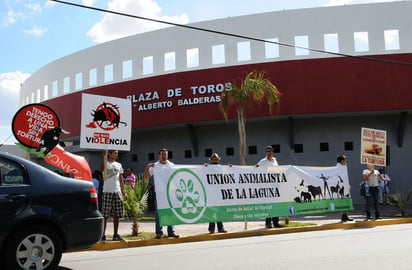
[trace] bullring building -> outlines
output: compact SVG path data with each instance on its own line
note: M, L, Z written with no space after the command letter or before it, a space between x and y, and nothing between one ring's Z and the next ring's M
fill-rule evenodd
M63 57L44 66L25 81L21 88L20 105L39 102L51 107L59 116L62 128L71 132L60 139L66 144L66 151L85 156L93 170L98 168L101 155L99 151L79 148L82 93L127 98L132 101L132 140L130 152L120 152L119 158L124 167L132 167L137 172L142 172L147 163L157 160L159 148L168 148L170 159L176 164L204 164L212 152L218 152L224 163L239 164L239 145L235 107L231 108L227 123L219 107L221 92L230 90L233 83L240 80L246 72L263 70L282 93L280 107L276 115L270 114L266 103L252 104L247 108L247 163L254 165L264 156L266 145L272 145L280 165L334 166L338 154L346 154L354 204L363 202L358 185L362 178L361 173L365 166L360 161L361 127L387 130L387 172L392 180L391 191L405 194L410 189L409 160L412 149L412 120L409 116L412 106L412 5L410 1L368 4L281 11L234 17L190 24L190 28L176 26L126 37L94 46Z

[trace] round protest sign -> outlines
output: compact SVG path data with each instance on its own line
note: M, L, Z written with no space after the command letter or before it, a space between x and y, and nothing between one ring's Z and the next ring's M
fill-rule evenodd
M23 145L29 148L36 148L38 147L44 132L54 127L60 127L60 122L56 113L50 108L42 104L28 104L20 109L13 117L12 128L13 133L16 139Z

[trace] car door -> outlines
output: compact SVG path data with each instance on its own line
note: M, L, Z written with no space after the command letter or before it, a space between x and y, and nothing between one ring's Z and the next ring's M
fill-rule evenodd
M18 163L10 159L0 157L0 244L2 244L4 237L13 225L18 214L26 208L30 203L31 187L27 176L24 167Z

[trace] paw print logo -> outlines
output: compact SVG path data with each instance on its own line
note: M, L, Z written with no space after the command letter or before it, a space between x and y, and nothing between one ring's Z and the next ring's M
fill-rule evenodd
M174 214L182 221L186 223L193 223L200 219L206 209L206 193L200 178L192 171L185 168L176 170L170 177L167 188L169 205Z
M191 213L195 214L197 210L195 206L199 201L199 193L198 191L194 191L194 187L193 182L190 178L187 182L183 179L180 179L180 188L176 189L176 197L178 201L182 202L182 213L185 214Z

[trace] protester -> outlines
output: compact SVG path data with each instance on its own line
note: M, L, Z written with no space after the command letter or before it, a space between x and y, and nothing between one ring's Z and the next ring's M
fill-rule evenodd
M388 193L389 195L389 185L391 180L389 176L382 167L380 170L379 168L379 172L383 178L387 180L388 181L379 181L379 203L382 205L387 203L386 201L386 197Z
M159 160L156 162L147 164L144 174L144 176L145 180L149 179L153 174L153 169L156 167L172 167L174 164L168 160L168 150L166 149L161 149L159 152ZM156 188L154 184L154 180L152 177L152 185L154 189L155 220L155 228L156 238L159 239L163 237L163 233L162 228L160 225L159 219L158 208L157 203ZM167 226L167 229L168 237L178 238L180 236L176 234L175 235L174 227L175 226ZM162 182L162 184L166 184L167 179L157 179L158 183Z
M101 239L102 241L106 241L106 235L105 235L108 217L113 213L113 223L114 227L113 240L116 241L123 240L118 233L119 222L119 218L123 216L123 210L122 193L126 200L127 196L124 194L123 175L122 177L123 170L122 166L119 162L115 162L118 156L118 151L116 150L103 151L101 164L100 169L103 174L104 183L103 190L103 195L102 214L104 218L104 224L103 235Z
M127 168L125 176L126 176L125 179L125 183L130 185L134 187L136 183L136 177L134 173L133 174L133 169L131 168Z
M258 167L262 166L266 167L273 166L278 166L278 163L276 159L273 155L273 147L271 146L267 146L266 149L266 154L265 158L261 159L255 166ZM270 218L266 218L265 223L266 228L270 229L271 228L276 227L274 228L279 228L281 227L279 223L279 217L268 217ZM273 226L272 224L273 222Z
M217 228L219 233L227 233L227 232L224 228L224 226L222 222L214 222L210 222L208 228L208 230L210 234L214 234L215 232L215 227L216 225L217 223ZM209 163L205 163L204 166L212 165L216 165L220 163L220 157L217 153L213 153L210 157L209 159Z
M371 164L367 164L367 169L364 170L362 174L363 174L363 180L365 181L366 193L366 203L365 207L366 215L366 220L367 220L371 219L371 215L370 210L372 202L373 203L375 211L375 219L381 219L379 211L379 185L378 180L384 181L388 181L382 177L378 171L374 169L374 165Z
M337 158L337 162L336 166L339 167L347 166L346 160L346 156L344 155L338 155ZM341 216L341 221L344 222L349 221L353 221L353 219L348 216L348 212L343 212Z

